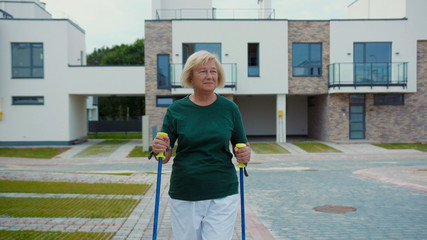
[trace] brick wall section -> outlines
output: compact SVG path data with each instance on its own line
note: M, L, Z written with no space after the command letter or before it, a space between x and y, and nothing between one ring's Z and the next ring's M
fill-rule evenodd
M366 139L369 140L384 142L408 142L427 141L427 54L427 41L419 41L417 51L417 93L404 94L404 105L374 105L373 94L366 94Z
M147 20L145 23L145 74L146 86L145 103L146 115L149 115L150 119L150 134L153 126L157 126L157 130L160 131L165 113L166 113L167 107L156 107L156 96L171 96L171 90L157 89L157 54L169 54L172 60L172 21L163 21Z
M288 71L288 82L289 94L326 94L328 91L328 65L330 61L330 42L329 38L330 32L330 21L288 21ZM322 43L322 77L292 77L292 43Z

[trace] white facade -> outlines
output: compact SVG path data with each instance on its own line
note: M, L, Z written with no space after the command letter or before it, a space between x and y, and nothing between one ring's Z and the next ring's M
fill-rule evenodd
M39 1L0 1L0 8L12 15L13 19L0 19L0 79L0 96L3 100L2 118L0 122L0 145L23 145L70 144L77 140L87 138L87 122L86 97L96 95L145 95L145 67L93 67L81 66L86 64L85 39L85 31L71 21L64 19L52 19ZM34 44L42 44L42 51L41 56L35 56L43 61L43 74L41 78L17 78L12 76L12 47L14 43ZM19 105L13 103L14 97L42 97L43 101L42 105L33 105L29 104Z

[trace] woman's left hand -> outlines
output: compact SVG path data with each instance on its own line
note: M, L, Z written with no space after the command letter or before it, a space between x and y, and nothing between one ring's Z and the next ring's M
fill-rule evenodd
M246 147L242 148L237 148L239 147L234 146L234 152L238 163L243 163L247 164L250 160L251 150L249 143L246 143Z

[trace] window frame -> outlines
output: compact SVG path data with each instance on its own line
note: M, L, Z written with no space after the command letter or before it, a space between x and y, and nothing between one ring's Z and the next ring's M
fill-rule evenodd
M404 94L392 93L390 94L374 94L374 105L380 106L383 105L404 105ZM391 100L397 99L394 97L398 97L399 101L395 102ZM383 99L380 99L381 98Z
M44 69L44 44L41 42L12 42L11 45L11 78L14 79L44 79L45 74ZM29 58L29 66L15 66L14 64L16 56L17 57L14 51L16 45L28 45L30 52L29 51L30 56L24 56ZM36 65L36 63L34 63L34 51L37 47L41 47L41 65ZM16 76L14 73L16 69L29 69L29 75L21 76ZM41 69L41 76L34 76L35 74L33 73L35 69Z
M173 103L175 99L171 96L156 96L156 107L168 107ZM159 104L159 99L170 99L173 101L169 104Z
M157 89L171 89L171 81L170 62L170 55L168 54L157 54L157 80L156 78L157 84ZM167 56L167 67L166 65L167 72L167 76L165 76L166 80L164 85L160 84L161 82L158 80L161 78L160 73L162 72L160 66L160 58Z
M260 77L260 61L259 56L260 56L259 52L260 48L260 44L257 42L249 42L247 45L248 50L247 54L248 58L248 72L247 70L248 75L246 76L251 77ZM256 46L256 61L255 65L251 65L251 58L252 60L250 53L250 45L252 45ZM250 67L257 67L257 73L252 75L249 70Z
M44 105L45 103L45 101L44 96L12 96L12 105ZM43 101L37 102L39 101L31 101L25 102L25 100L23 102L19 102L19 99L17 98L26 99L25 98L29 99L34 98L40 99L39 98Z
M183 64L185 64L189 56L194 53L201 50L205 50L217 56L218 60L222 63L222 43L220 42L183 42L182 45L182 60ZM210 51L203 48L201 49L197 49L196 51L196 45L218 45L219 47L219 53L213 53Z
M321 42L293 42L292 45L292 76L295 77L322 77L323 75L323 43ZM295 45L298 45L307 45L308 49L308 53L309 65L310 69L318 65L313 64L312 60L311 62L312 57L312 53L311 46L314 45L320 45L320 66L317 68L321 69L319 74L295 74L295 72L294 67L295 69L294 63L295 57L294 59L295 51Z

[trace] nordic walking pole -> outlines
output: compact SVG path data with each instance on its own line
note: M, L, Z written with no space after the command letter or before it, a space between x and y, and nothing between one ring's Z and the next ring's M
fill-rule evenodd
M244 198L244 175L243 173L246 166L246 164L242 163L240 163L237 165L240 169L240 185L241 211L241 226L242 236L242 240L245 240L245 217ZM247 147L246 146L246 144L242 143L239 143L235 146L240 149Z
M165 157L164 152L159 152L156 157L158 161L157 180L156 192L155 209L154 217L153 234L152 239L155 240L157 239L157 225L158 221L159 205L160 198L161 184L161 178L162 166L162 162ZM159 132L156 134L164 137L169 135L166 134L168 133Z

